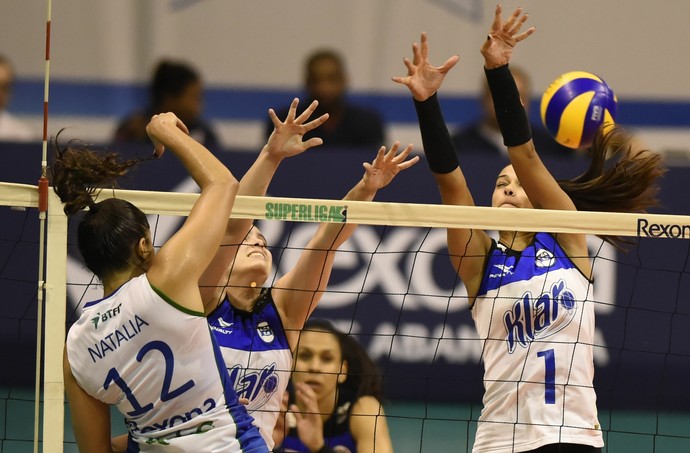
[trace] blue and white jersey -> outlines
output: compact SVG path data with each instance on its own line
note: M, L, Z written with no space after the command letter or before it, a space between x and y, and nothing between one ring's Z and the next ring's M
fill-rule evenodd
M125 418L129 429L129 452L265 452L269 450L230 385L228 375L203 313L194 312L176 304L151 285L145 274L127 282L107 298L87 303L80 317L68 333L66 346L68 359L75 379L88 394L105 403L115 405Z
M289 381L292 364L292 355L283 325L272 297L270 289L266 288L262 292L258 301L250 313L234 307L227 298L208 316L208 322L219 345L235 391L240 398L247 398L249 402L247 409L254 418L266 443L272 448L273 444L272 432L279 414L282 398Z
M552 235L537 232L531 244L522 251L515 251L493 241L480 287L472 312L482 345L482 359L485 366L483 408L479 421L473 452L521 452L556 443L570 443L603 447L603 440L597 414L593 379L594 306L592 300L592 285L568 257Z

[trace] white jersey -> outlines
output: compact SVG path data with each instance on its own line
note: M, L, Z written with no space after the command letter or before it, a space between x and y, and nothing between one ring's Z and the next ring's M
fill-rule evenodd
M493 242L480 288L471 313L483 344L484 380L485 392L473 452L520 452L532 450L547 444L569 443L603 447L603 439L597 415L593 376L594 311L591 282L581 273L550 234L537 232L532 243L522 252L516 252Z
M250 313L234 307L227 298L208 316L208 321L222 352L235 391L240 398L247 398L249 402L247 408L268 446L272 448L274 443L272 435L279 413L283 395L289 382L292 365L292 355L282 322L272 298L270 289L264 289L258 301Z
M177 305L151 286L145 274L127 282L109 297L86 304L80 318L69 331L66 345L68 359L75 379L88 394L105 403L115 405L125 417L129 431L129 452L267 452L268 448L252 424L252 419L238 401L229 383L229 378L203 313L194 312Z

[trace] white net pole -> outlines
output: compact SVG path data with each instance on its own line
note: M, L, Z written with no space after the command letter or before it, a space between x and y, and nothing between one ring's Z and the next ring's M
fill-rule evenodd
M65 338L67 291L66 279L67 247L67 235L68 219L62 209L62 203L55 193L51 189L49 193L46 259L46 280L44 376L43 452L50 453L63 452L65 407L64 400L64 385L62 369L63 353Z

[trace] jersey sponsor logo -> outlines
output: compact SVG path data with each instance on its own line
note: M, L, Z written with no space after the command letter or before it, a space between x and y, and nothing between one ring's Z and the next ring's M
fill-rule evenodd
M637 233L638 237L665 238L690 238L690 225L670 224L650 223L646 218L639 218L637 222Z
M259 370L254 370L250 368L244 368L239 365L236 365L228 369L233 387L236 393L239 398L246 398L250 401L247 407L248 411L252 411L262 407L279 388L280 377L276 370L277 366L275 362Z
M535 255L535 266L539 268L547 268L552 267L555 263L555 259L554 255L551 251L544 249L538 249Z
M268 323L266 321L260 322L257 327L257 333L259 334L259 338L266 343L271 343L275 338L274 334Z
M91 318L91 322L92 322L94 326L94 330L97 330L100 322L102 324L120 314L121 308L121 303L116 307L108 310L102 314L98 312L95 317Z
M136 314L134 319L130 319L95 343L93 347L86 347L93 363L105 357L108 352L112 352L118 349L122 344L126 343L135 336L141 332L144 327L150 324Z
M228 322L221 318L219 318L218 321L221 327L226 328L226 329L232 327L233 325L233 323L232 322Z
M154 433L158 431L166 430L185 423L202 414L212 411L217 405L216 401L212 398L208 398L204 402L201 408L197 407L183 413L174 415L173 416L147 426L139 427L136 421L130 420L126 421L132 434L136 438L143 434L147 434ZM202 434L213 428L213 421L206 421L197 425L176 431L167 435L155 438L151 437L144 441L148 444L153 444L168 445L167 440L188 435L198 434Z
M338 206L332 206L322 205L279 203L268 202L265 206L265 215L266 219L286 220L330 222L346 222L347 216L347 206L342 205Z
M493 267L498 269L500 271L497 273L491 273L489 274L489 278L502 278L502 277L511 275L514 273L513 270L514 266L512 265L509 266L501 264L494 264Z
M228 322L221 318L218 318L217 321L220 326L221 327L215 326L217 325L210 324L210 328L214 331L227 335L229 335L233 333L233 328L232 330L233 322Z
M535 339L547 337L565 328L573 319L577 311L577 306L574 293L567 288L565 280L561 279L554 283L550 289L533 299L531 292L525 292L523 296L515 302L512 308L504 314L503 319L507 334L507 345L509 354L514 352L517 346L528 347L529 343Z

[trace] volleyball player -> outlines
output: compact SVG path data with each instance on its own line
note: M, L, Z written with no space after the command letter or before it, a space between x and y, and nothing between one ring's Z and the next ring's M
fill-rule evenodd
M337 249L352 235L357 225L346 223L321 223L292 269L276 281L271 288L263 288L271 271L272 257L262 233L248 220L230 220L222 247L201 282L209 322L219 344L239 396L249 399L248 408L269 446L273 445L272 433L292 368L292 354L297 344L300 330L319 302L327 286ZM256 161L241 180L239 195L263 196L278 166L283 159L300 153L313 146L321 144L321 139L314 137L303 143L302 136L325 121L327 114L306 123L318 104L314 101L301 115L296 116L298 102L296 98L292 103L286 120L281 122L273 111L269 111L275 129ZM388 152L382 146L372 163L364 163L364 175L342 200L369 201L401 171L410 167L419 160L418 156L407 159L412 149L411 144L398 153L399 144L395 143Z
M294 452L308 453L312 452L329 453L344 451L363 453L388 453L393 451L385 414L381 405L382 393L382 382L376 366L364 349L354 338L338 330L328 320L310 319L302 331L295 355L295 363L292 378L293 390L287 417L280 417L274 433L281 446L274 451L283 453Z
M592 270L584 234L559 234L501 231L497 242L484 231L473 229L448 229L447 237L452 263L466 287L473 317L483 345L484 379L485 392L473 452L599 452L603 444L593 385L594 304L592 300ZM528 120L508 65L514 46L531 35L535 29L520 30L527 18L519 7L505 22L499 5L487 38L481 47L486 75L511 164L501 170L494 186L491 206L503 208L531 208L561 210L641 211L656 204L657 179L663 172L658 155L636 147L619 127L601 128L591 150L592 164L586 173L570 181L556 181L542 163L533 145ZM426 157L440 191L443 204L475 205L459 164L436 95L446 74L459 61L456 55L439 68L428 64L428 42L423 33L420 47L413 45L414 61L404 60L409 76L392 78L410 88L417 111ZM619 158L615 165L605 166L606 152ZM609 242L619 243L619 238L608 237Z
M101 154L69 145L59 148L51 170L53 183L68 216L88 208L78 228L78 245L87 267L103 282L103 299L89 302L67 336L64 358L65 387L70 406L73 427L80 452L111 452L110 405L116 405L126 420L129 432L128 451L231 452L267 452L268 448L229 383L228 376L204 315L198 280L218 249L239 185L231 173L208 150L188 136L186 127L172 112L153 116L146 129L159 157L166 147L177 156L202 190L182 228L155 253L150 230L145 214L131 203L114 198L96 202L93 193L100 187L111 185L141 160L120 161L115 153Z

